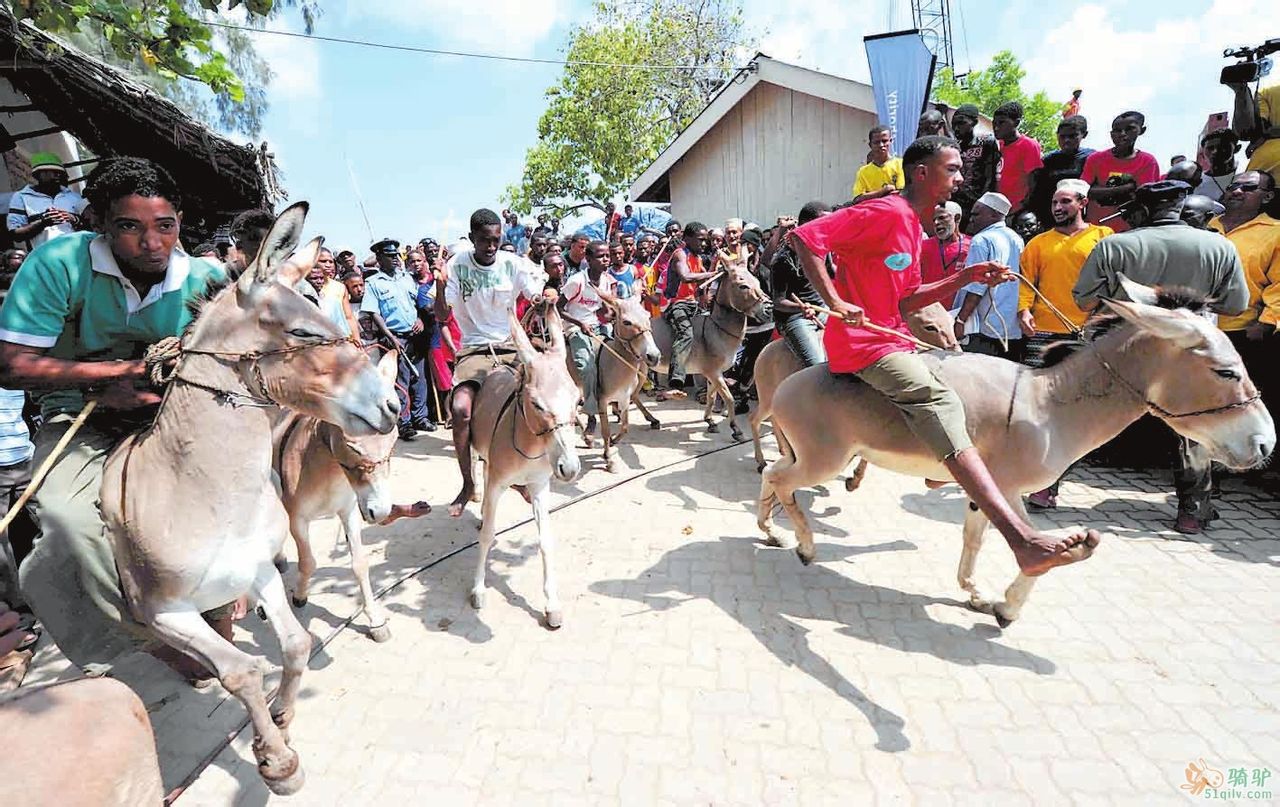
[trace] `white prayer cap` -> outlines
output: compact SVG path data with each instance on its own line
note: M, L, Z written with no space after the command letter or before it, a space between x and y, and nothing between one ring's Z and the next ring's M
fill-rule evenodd
M995 192L986 192L976 201L1004 216L1008 215L1011 209L1011 204L1007 197L1002 194Z
M963 211L959 204L953 201L947 201L940 205L945 211L953 216L959 217L963 215Z
M1069 191L1081 197L1088 197L1090 189L1090 184L1080 179L1065 179L1058 182L1056 187L1056 191Z

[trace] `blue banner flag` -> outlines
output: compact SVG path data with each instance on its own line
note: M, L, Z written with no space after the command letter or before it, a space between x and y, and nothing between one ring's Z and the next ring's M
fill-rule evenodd
M935 58L925 45L917 30L910 30L864 37L864 44L868 59L879 123L890 128L893 135L893 153L900 155L915 138L919 118L923 111L931 85Z

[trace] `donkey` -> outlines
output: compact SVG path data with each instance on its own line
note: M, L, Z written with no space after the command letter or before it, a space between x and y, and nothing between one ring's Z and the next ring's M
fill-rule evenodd
M606 343L610 349L602 348L598 351L597 389L598 415L604 447L604 458L607 470L612 474L617 470L612 446L625 435L629 428L629 408L634 402L653 430L660 428L660 422L647 408L639 396L639 390L645 379L645 371L658 365L661 357L653 337L650 318L637 297L623 298L603 297L614 315L613 335ZM619 410L620 428L616 436L611 436L607 415L609 404L616 404ZM588 435L597 416L594 412L587 423Z
M576 411L579 391L569 371L562 322L554 307L546 310L547 350L541 354L535 350L511 309L508 316L520 366L514 368L498 367L484 379L473 406L471 434L475 456L485 462L479 555L470 600L475 609L484 607L487 557L495 539L497 505L506 488L515 486L532 505L543 566L546 626L554 631L563 625L563 613L555 579L555 539L550 525L549 494L551 476L566 482L575 479L582 468L575 447Z
M736 421L733 399L723 374L732 364L743 340L748 315L756 315L767 298L756 278L749 271L733 268L721 275L713 307L709 316L693 317L694 333L692 347L685 365L688 372L703 375L708 381L708 395L703 417L709 433L719 432L719 425L711 418L717 394L724 404L734 440L743 440L743 434ZM657 368L665 372L672 352L672 332L669 324L661 316L652 319L653 337L663 357Z
M762 472L765 466L761 441L762 422L771 416L773 397L778 385L786 378L805 368L784 340L779 339L768 344L761 352L756 361L754 379L758 400L749 417L752 432L757 471ZM939 303L933 303L909 313L906 318L907 327L918 338L941 349L955 352L960 350L950 313ZM867 464L866 458L860 458L855 470L845 481L846 490L851 492L856 489L865 475ZM785 452L782 435L778 434L779 450Z
M292 794L304 784L303 770L282 730L290 723L312 639L291 611L282 578L272 562L286 539L288 520L274 472L272 427L283 407L329 422L355 437L393 432L399 407L392 388L377 372L364 353L314 306L292 288L314 264L322 239L315 239L286 260L298 242L308 208L300 202L286 209L271 227L256 258L239 279L207 302L183 340L182 354L153 426L124 440L106 460L100 504L127 603L133 616L164 642L206 666L245 705L255 729L254 751L260 776L275 794ZM284 667L277 700L268 708L261 662L219 636L200 614L247 595L258 601L283 648Z
M129 687L117 680L103 677L78 679L39 686L23 687L0 700L0 766L6 803L18 805L55 804L64 807L134 807L145 804L160 805L165 797L152 729L144 704Z
M1027 519L1021 495L1042 489L1085 454L1109 440L1147 411L1161 418L1178 433L1204 446L1213 459L1233 469L1245 469L1263 462L1275 447L1275 427L1236 351L1220 330L1197 313L1204 304L1125 282L1131 302L1103 301L1114 315L1093 318L1093 338L1058 365L1034 371L1002 359L973 354L926 353L924 358L964 402L969 433L1008 502L1022 518ZM758 524L774 545L785 545L771 523L774 504L780 501L796 528L799 559L808 564L814 557L813 533L793 491L833 478L857 453L883 468L928 479L951 479L943 465L908 428L902 415L888 400L854 378L833 376L819 365L795 374L781 384L772 399L775 430L782 430L792 451L764 472L758 502ZM958 580L973 609L993 614L1003 628L1017 618L1036 579L1020 573L998 602L978 589L972 575L988 518L971 504L965 518Z
M310 582L317 564L308 539L311 521L336 514L350 553L351 566L358 584L362 606L370 622L370 637L380 643L390 638L386 612L373 594L361 533L362 523L384 524L400 516L419 516L431 511L424 501L407 508L392 503L389 487L389 466L397 438L396 432L353 438L331 423L289 412L276 427L276 470L280 480L283 503L288 514L290 531L298 552L298 576L292 600L295 607L304 607L308 599ZM377 363L378 374L389 384L394 384L397 370L397 353L387 351ZM283 571L283 556L276 558L276 566Z

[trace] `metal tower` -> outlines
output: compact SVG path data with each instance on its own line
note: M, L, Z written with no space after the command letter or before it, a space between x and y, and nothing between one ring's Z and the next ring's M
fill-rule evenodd
M957 70L953 51L950 0L911 0L914 27L918 29L924 42L937 59L936 69L940 71L944 67L951 67L954 76Z

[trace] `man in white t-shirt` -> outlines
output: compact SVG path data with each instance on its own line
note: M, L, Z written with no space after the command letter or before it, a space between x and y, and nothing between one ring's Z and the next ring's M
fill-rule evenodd
M1225 194L1225 190L1232 182L1237 172L1236 154L1240 148L1238 135L1231 129L1220 129L1206 133L1201 139L1201 149L1210 161L1210 167L1204 173L1198 186L1194 187L1192 193L1205 196L1214 201L1220 201Z
M597 363L598 341L607 334L602 319L604 304L602 294L615 296L616 282L607 270L609 247L602 241L594 241L587 247L585 261L587 269L568 278L562 283L559 304L562 316L566 324L566 346L583 391L583 407L588 416L587 433L591 431L597 408Z
M485 377L499 365L513 366L518 362L507 315L521 295L531 301L544 297L554 302L557 296L554 290L544 291L545 277L526 259L499 249L503 238L502 223L495 212L480 208L470 218L470 239L473 249L453 255L444 270L444 279L438 280L434 305L437 322L446 322L452 311L461 332L460 349L456 357L450 406L452 415L454 445L463 481L460 492L450 505L450 516L459 517L474 491L470 445L471 414L474 397Z
M32 155L31 161L33 182L19 190L10 197L6 223L14 241L25 243L29 251L50 240L77 231L81 226L81 215L88 204L81 194L68 185L68 174L59 157L51 152L41 152Z

